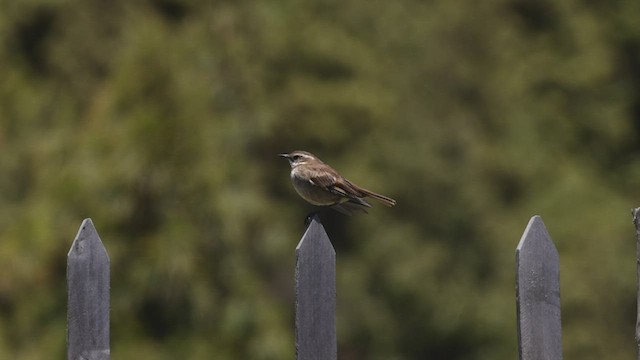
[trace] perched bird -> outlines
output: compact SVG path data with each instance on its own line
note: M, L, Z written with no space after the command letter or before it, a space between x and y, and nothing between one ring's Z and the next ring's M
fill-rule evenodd
M313 205L324 206L329 206L342 213L351 215L355 209L367 212L365 208L372 207L364 198L371 197L388 206L394 206L397 202L390 198L365 189L354 184L342 176L338 172L309 152L303 151L295 151L288 154L278 154L289 161L291 168L290 174L295 191L305 200Z

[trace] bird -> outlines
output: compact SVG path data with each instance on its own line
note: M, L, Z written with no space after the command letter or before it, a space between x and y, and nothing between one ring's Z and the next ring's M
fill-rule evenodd
M394 199L363 188L351 182L310 152L298 150L290 153L277 154L289 161L291 168L290 176L295 190L302 198L313 205L329 207L346 215L352 215L354 211L359 210L367 213L366 208L373 207L365 198L370 197L391 208L397 203Z

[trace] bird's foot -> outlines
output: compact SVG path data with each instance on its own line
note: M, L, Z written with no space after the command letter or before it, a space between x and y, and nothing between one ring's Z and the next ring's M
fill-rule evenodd
M318 215L318 211L311 211L305 218L304 223L305 227L307 227L311 224L311 220L312 222L314 216Z

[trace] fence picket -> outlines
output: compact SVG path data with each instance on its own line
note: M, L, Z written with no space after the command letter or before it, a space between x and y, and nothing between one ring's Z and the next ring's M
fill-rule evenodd
M539 216L533 216L524 232L516 251L516 290L519 354L521 360L558 360L562 358L560 294L559 273L559 256L542 220Z
M295 318L296 340L296 360L337 360L337 345L335 321L336 303L336 294L335 251L318 217L314 216L296 249L296 270L295 274L296 292Z
M108 255L93 224L91 219L85 219L82 224L68 254L67 267L68 309L67 320L68 324L67 341L67 360L110 360L109 333L109 285L110 279Z
M519 359L524 360L562 360L562 352L559 262L558 252L541 218L535 215L529 222L516 249L516 295ZM91 220L84 219L68 254L67 272L68 306L67 359L72 360L110 360L109 332L110 274L108 254ZM296 360L337 360L336 313L336 253L319 218L314 215L296 249L295 285L296 289L295 318ZM637 360L640 360L640 207L632 210L637 239L638 307L636 329Z
M636 254L637 276L637 305L635 337L636 342L637 354L637 359L640 360L640 208L636 208L632 210L633 220L634 224L636 228Z

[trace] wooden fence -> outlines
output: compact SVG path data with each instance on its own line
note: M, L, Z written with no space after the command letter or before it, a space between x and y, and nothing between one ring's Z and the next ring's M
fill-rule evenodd
M559 266L559 256L541 218L535 215L528 224L516 249L516 299L519 355L521 360L562 360ZM295 321L296 360L337 360L337 343L335 319L336 305L336 253L319 219L316 215L311 220L296 249L295 290L296 294ZM68 326L67 351L69 360L106 360L110 358L109 333L109 257L91 220L86 218L82 224L68 254L67 276L68 286ZM640 208L633 209L633 220L636 227L638 276L640 280ZM640 360L640 317L636 326L636 341ZM640 316L640 301L637 312ZM640 286L637 294L640 300Z
M68 308L67 313L67 359L72 360L108 360L110 356L109 335L109 314L110 298L109 294L110 278L109 259L105 248L91 220L86 218L82 224L68 254L67 267Z

